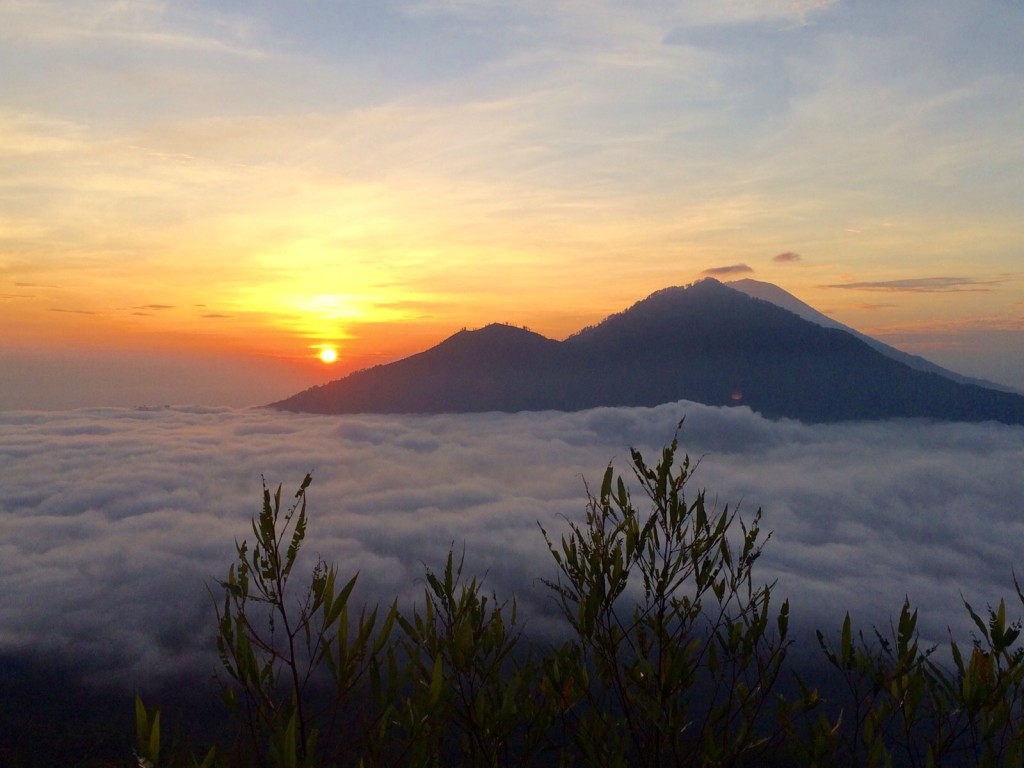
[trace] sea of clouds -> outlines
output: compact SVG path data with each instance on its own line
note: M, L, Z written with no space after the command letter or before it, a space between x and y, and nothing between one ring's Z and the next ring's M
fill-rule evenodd
M815 425L765 419L745 408L716 408L683 402L652 408L602 408L582 412L422 416L313 416L270 411L198 408L108 409L49 412L0 412L0 654L36 653L125 685L211 671L215 667L213 595L233 558L235 541L253 537L248 521L261 507L261 475L289 499L307 471L313 472L306 554L337 563L343 575L359 572L358 599L408 606L422 594L424 566L440 569L451 546L500 598L515 596L529 635L543 636L556 626L550 594L539 580L557 575L537 523L556 537L586 509L585 481L595 488L609 462L628 476L630 445L654 461L685 415L680 449L701 460L693 482L720 506L738 504L747 516L763 508L763 528L773 532L755 573L790 599L798 647L814 650L814 628L836 632L846 611L869 633L872 623L886 627L906 596L919 608L922 633L927 639L969 638L971 626L961 599L979 609L1006 596L1012 617L1024 613L1013 587L1013 568L1024 574L1024 428L990 424L952 424L909 421Z

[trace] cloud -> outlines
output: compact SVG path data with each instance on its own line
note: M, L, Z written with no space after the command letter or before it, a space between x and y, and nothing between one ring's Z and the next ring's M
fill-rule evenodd
M849 306L854 309L869 311L891 308L899 305L889 303L862 302L860 303L853 304Z
M604 408L576 413L472 414L456 416L311 416L254 409L164 408L0 413L0 589L11 598L0 604L0 652L58 657L126 687L189 675L207 675L215 666L210 595L234 555L234 542L250 535L249 520L259 502L260 474L289 491L312 469L307 558L317 553L359 578L357 597L372 603L398 597L406 608L421 594L423 563L438 568L450 546L465 547L467 572L486 576L486 585L500 596L515 595L529 635L542 637L556 626L550 597L536 579L555 575L537 523L556 535L585 509L584 479L593 486L610 461L628 478L628 447L634 445L650 456L670 439L677 420L686 417L681 444L700 464L694 481L716 505L764 510L764 528L774 534L758 564L760 579L777 581L777 595L790 597L799 647L814 652L813 628L835 629L848 609L859 626L884 625L906 594L921 611L920 625L927 640L942 641L948 625L963 636L971 629L959 604L961 594L977 606L1010 594L1024 529L1020 507L1024 485L1019 469L1024 432L1020 427L914 422L817 425L765 420L744 407L727 409L680 403L650 408Z
M161 304L146 304L135 308L138 309L163 310L173 309L175 307L173 305Z
M746 264L735 264L732 265L708 268L703 270L701 274L709 276L718 276L739 274L746 273L752 273L754 270Z
M9 9L9 23L0 35L50 44L85 45L92 41L150 50L228 55L233 57L260 58L263 53L251 45L245 33L252 26L243 22L241 17L233 18L225 14L207 14L201 18L207 29L196 31L188 29L189 15L174 16L174 7L156 3L139 3L130 7L77 1L63 4L59 8L43 3L21 3ZM209 34L212 26L215 35Z
M802 257L798 253L791 251L787 251L778 254L772 258L773 261L779 263L784 263L800 261Z
M920 335L925 336L934 336L941 335L952 336L964 334L994 334L1001 331L1015 333L1024 332L1024 315L1018 314L954 317L950 318L933 318L874 326L871 334L890 335L898 334L908 336Z
M776 31L771 25L763 21L741 21L739 22L690 25L672 29L663 40L663 44L671 46L689 46L697 48L704 48L714 51L745 52L753 45L766 38L771 38Z
M990 291L995 286L1000 285L1002 281L996 280L984 281L963 277L933 277L870 282L854 282L826 285L822 287L855 290L886 292L904 292L921 293L944 292L979 292Z

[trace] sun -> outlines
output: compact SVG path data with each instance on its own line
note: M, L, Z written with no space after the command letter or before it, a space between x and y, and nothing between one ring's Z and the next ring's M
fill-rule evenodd
M336 349L332 347L323 347L319 353L319 357L322 362L326 364L330 364L336 362L338 358L338 354Z

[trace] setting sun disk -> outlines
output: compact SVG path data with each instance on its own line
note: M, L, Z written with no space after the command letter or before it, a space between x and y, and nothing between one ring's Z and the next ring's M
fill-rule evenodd
M328 364L336 362L338 355L337 350L332 347L325 347L320 351L319 356L321 361Z

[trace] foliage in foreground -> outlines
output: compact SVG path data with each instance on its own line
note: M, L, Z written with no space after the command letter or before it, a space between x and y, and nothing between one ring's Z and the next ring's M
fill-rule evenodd
M906 602L890 632L855 633L848 615L836 638L817 633L822 652L842 684L827 698L796 679L796 696L779 694L788 648L789 603L773 600L774 585L757 583L752 569L768 537L760 532L761 511L745 522L735 510L707 508L704 490L685 498L692 467L686 455L677 465L675 438L652 467L632 450L632 473L647 502L638 509L625 480L607 468L597 497L589 493L585 517L557 536L541 529L558 573L548 584L565 620L567 640L550 648L524 639L514 600L504 603L463 572L463 560L450 551L442 572L426 571L424 600L408 612L352 607L356 575L343 582L336 567L317 560L308 583L296 590L290 582L307 529L306 476L289 508L264 486L262 510L252 523L254 542L237 544L237 560L229 569L217 615L224 700L240 725L236 742L202 757L160 762L160 714L136 701L139 766L480 766L1024 766L1024 650L1019 643L1021 621L1007 622L1005 602L981 615L964 603L979 632L969 645L950 639L951 666L935 662L935 647L920 647L916 611Z

